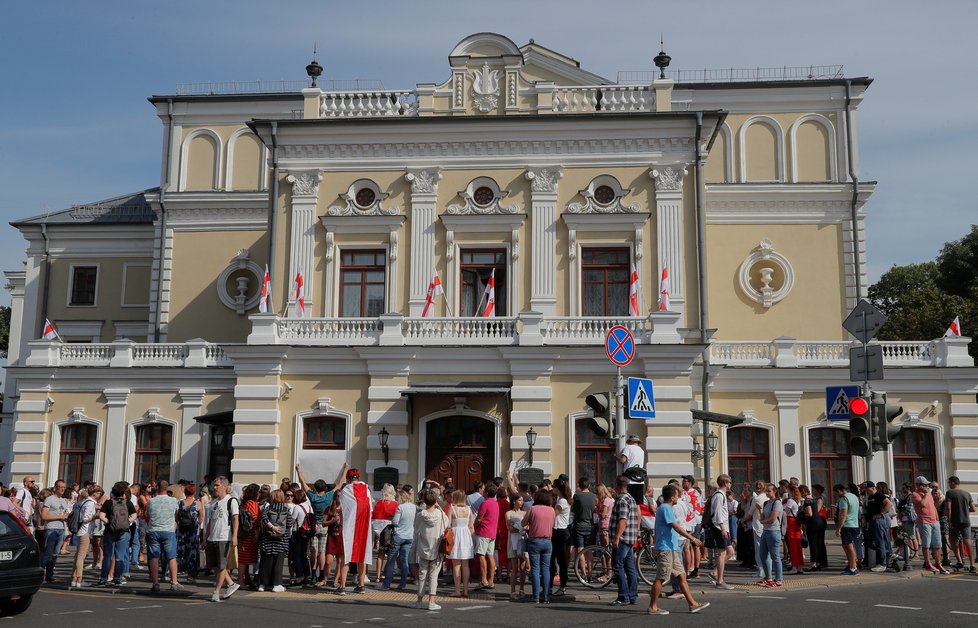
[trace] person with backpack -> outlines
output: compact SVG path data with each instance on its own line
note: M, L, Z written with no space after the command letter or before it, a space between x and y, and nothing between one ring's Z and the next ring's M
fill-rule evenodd
M258 540L260 512L259 504L257 500L260 492L260 485L251 482L243 490L240 508L238 534L238 585L256 588L257 574L252 578L252 565L258 562Z
M195 484L191 483L184 486L184 499L178 503L177 520L177 553L178 571L186 574L191 581L195 583L200 567L200 533L204 523L204 510L201 500L197 499L197 490Z
M103 537L104 553L100 577L95 586L107 586L110 571L113 577L112 584L120 586L126 583L122 575L127 564L126 555L129 550L129 538L130 528L136 517L136 508L127 497L128 486L127 482L118 482L111 488L111 499L106 501L99 513L99 517L105 526Z
M208 563L213 569L216 575L214 591L211 598L211 602L219 602L232 596L241 587L231 579L228 569L229 554L237 549L240 511L238 501L228 493L229 483L226 477L220 476L213 481L215 497L210 506L211 510L206 519L206 530ZM225 584L227 588L222 595L221 586Z
M293 504L293 517L295 521L295 529L290 539L290 557L294 575L292 584L307 587L312 587L312 575L309 557L309 540L315 534L316 522L313 516L311 507L305 493L298 484L293 484L291 491Z
M82 491L77 502L77 517L74 510L70 519L68 527L78 540L72 577L69 588L81 588L85 587L84 578L84 568L91 541L90 530L93 521L97 520L97 510L96 501L102 497L102 489L97 485L92 485L90 492Z
M282 583L283 563L288 550L294 522L290 506L286 503L285 494L282 490L277 489L270 492L268 506L263 510L258 527L260 559L260 583L258 588L260 592L270 588L272 592L280 593L286 590Z

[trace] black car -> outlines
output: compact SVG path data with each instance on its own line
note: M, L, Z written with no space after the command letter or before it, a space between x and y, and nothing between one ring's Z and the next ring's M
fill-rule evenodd
M40 565L40 550L33 536L25 525L15 516L9 512L0 510L0 615L7 616L22 613L30 606L34 595L39 589L43 581L44 573Z

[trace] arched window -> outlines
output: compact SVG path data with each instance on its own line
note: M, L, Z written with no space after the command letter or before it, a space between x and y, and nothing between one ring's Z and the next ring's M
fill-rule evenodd
M767 482L771 481L770 454L770 431L764 428L745 426L737 426L727 430L728 468L732 481L732 485L739 488L745 482L752 483L759 480Z
M614 482L617 472L617 464L614 447L608 440L598 435L593 426L593 420L589 418L583 418L575 420L576 464L576 474L578 478L585 477L596 483L601 482L610 488L614 486Z
M809 431L809 445L811 484L821 484L828 493L835 484L842 484L846 485L853 482L852 455L849 440L849 432L843 429L833 428L816 428Z
M68 485L75 483L81 485L84 481L93 479L94 473L97 427L86 423L66 426L61 428L61 442L58 477L64 480Z
M161 480L170 480L170 473L172 442L172 429L170 425L152 424L137 427L135 431L136 439L134 474L134 482L139 483L159 482Z
M304 418L303 443L303 449L338 450L344 450L346 446L345 441L345 434L346 418L331 416L317 416Z
M894 475L894 487L900 487L904 482L912 484L917 476L923 476L932 481L937 479L936 449L934 434L932 430L921 428L905 428L894 440L892 444Z

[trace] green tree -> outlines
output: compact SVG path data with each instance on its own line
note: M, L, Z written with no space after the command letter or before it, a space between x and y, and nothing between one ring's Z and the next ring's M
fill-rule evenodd
M0 306L0 357L4 358L7 356L9 336L11 309L7 306Z
M970 233L960 240L946 243L935 261L892 267L869 290L869 300L888 316L888 320L877 336L882 340L916 340L936 338L943 335L951 322L956 316L960 317L965 335L976 335L973 330L978 324L978 226L972 226ZM978 357L978 343L972 343L969 349L972 355Z

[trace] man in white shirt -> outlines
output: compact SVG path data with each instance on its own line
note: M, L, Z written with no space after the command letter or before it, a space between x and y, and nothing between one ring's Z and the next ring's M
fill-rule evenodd
M731 534L729 526L729 518L728 501L726 493L731 484L731 477L725 473L717 477L717 489L710 498L709 512L710 516L708 521L704 521L707 537L707 546L717 549L716 576L716 588L728 590L734 588L725 582L724 577L725 565L728 559L733 557L733 550L731 542Z
M637 435L629 435L626 440L626 445L616 457L618 461L622 464L622 474L629 475L625 472L631 468L636 467L645 470L645 451L640 445L642 441ZM637 504L641 504L644 497L645 489L645 482L629 479L628 491Z
M217 602L228 598L241 587L231 579L228 569L228 559L230 552L235 551L238 543L239 501L228 494L229 484L226 477L221 476L214 480L213 484L217 497L209 507L211 509L206 518L207 526L207 546L208 564L212 566L217 573L215 587L211 600ZM221 595L221 587L225 582L227 586L225 592Z
M757 577L765 577L762 567L763 563L762 551L763 547L761 540L763 532L763 525L761 522L761 511L768 498L766 494L766 484L762 481L756 481L754 493L745 509L745 516L741 519L741 523L751 523L755 553L755 559L758 570Z
M25 476L23 479L23 484L22 488L18 489L15 496L20 506L25 511L25 517L33 533L34 498L31 490L35 485L35 480L33 476Z

